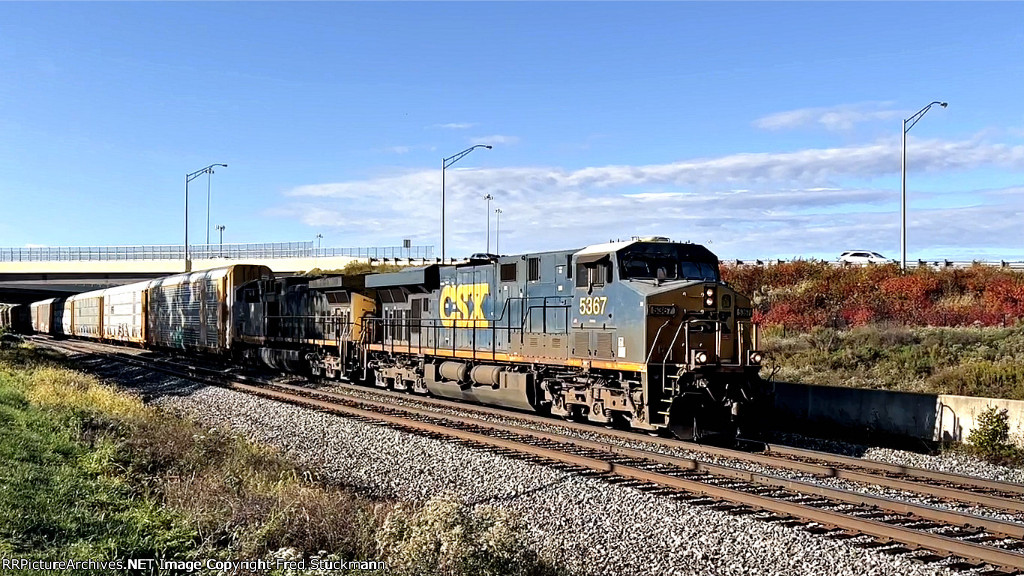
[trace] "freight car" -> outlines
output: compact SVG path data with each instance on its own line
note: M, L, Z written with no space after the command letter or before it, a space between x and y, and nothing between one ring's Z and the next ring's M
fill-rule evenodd
M46 300L35 302L30 305L31 326L34 332L58 336L66 334L63 329L64 321L65 298L51 298Z
M720 281L718 258L703 246L651 238L603 244L581 249L484 258L453 266L428 266L391 273L320 278L265 278L240 287L236 355L290 371L302 369L328 377L343 376L384 387L610 424L617 423L652 432L669 430L685 440L735 432L744 408L752 405L761 393L757 328L751 321L751 301Z
M237 264L214 269L183 274L111 288L83 293L66 298L49 299L31 304L31 323L33 331L58 336L74 336L123 343L218 354L229 354L234 337L233 314L238 287L256 279L273 277L271 270L264 266Z
M27 305L19 304L8 304L0 303L0 330L4 330L14 332L27 332L31 325L30 314L30 310Z

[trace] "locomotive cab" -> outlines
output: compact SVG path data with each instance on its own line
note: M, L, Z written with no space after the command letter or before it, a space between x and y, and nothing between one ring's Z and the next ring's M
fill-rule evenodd
M572 321L576 355L590 359L609 357L619 367L638 366L636 380L628 385L632 426L651 430L668 429L682 439L702 439L717 435L734 436L742 418L741 410L758 396L761 354L757 349L757 328L751 321L751 302L720 281L718 258L702 246L658 238L593 246L576 253L577 302ZM585 355L583 344L589 345Z

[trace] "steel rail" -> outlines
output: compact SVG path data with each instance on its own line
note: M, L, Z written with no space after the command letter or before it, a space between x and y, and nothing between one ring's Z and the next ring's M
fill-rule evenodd
M846 456L775 444L766 444L766 453L771 454L777 454L784 457L793 457L837 463L896 474L925 478L929 480L954 483L973 486L982 489L1004 492L1010 492L1024 496L1024 485L997 481L953 473L904 466ZM1024 511L1024 500L1017 500L1018 510Z
M808 521L858 532L872 536L899 542L986 563L1013 572L1024 566L1024 554L1019 553L889 524L876 520L856 517L799 503L785 501L716 485L590 457L450 427L315 399L308 396L266 389L262 387L238 383L228 383L230 388L305 406L313 407L336 413L389 423L403 428L451 437L483 445L501 448L639 481L711 497L775 513L801 518ZM539 437L553 436L485 422L487 428L508 429L515 434ZM623 455L627 455L628 449L596 443ZM469 421L471 425L479 428L481 421ZM274 387L289 389L292 385L275 385ZM397 407L399 411L409 412L408 407ZM427 414L432 419L439 418L435 413ZM391 410L395 407L378 403ZM701 464L709 469L718 467ZM452 420L447 415L441 419Z
M871 485L876 485L931 497L1016 513L1024 513L1024 498L1012 497L963 489L959 486L967 486L981 490L992 490L1005 494L1024 494L1024 485L911 467L900 466L887 463L777 445L767 445L769 454L759 454L738 450L656 437L642 436L632 432L595 427L595 425L555 419L534 414L478 405L470 405L445 399L415 395L379 388L332 382L332 386L365 393L371 393L469 412L519 419L539 424L594 434L627 441L644 442L671 449L683 449L778 468L787 469L818 477L833 478ZM189 369L220 375L219 371L191 364ZM109 354L124 355L119 346L90 343L114 348ZM900 478L870 473L871 470L904 476ZM164 359L150 359L150 361L176 365L180 363ZM236 375L239 379L255 382L263 382L257 379ZM932 484L927 482L944 482L946 486ZM803 458L817 461L807 463ZM857 469L846 469L841 466L849 466Z
M1024 513L1024 498L1012 498L967 490L954 486L939 486L907 478L917 478L1007 493L1018 493L1024 495L1024 485L911 467L898 466L881 462L774 445L769 445L769 454L759 454L732 449L656 437L643 437L633 432L598 428L593 425L554 419L533 414L455 402L449 400L419 396L389 390L332 382L333 386L356 391L369 392L477 413L511 418L629 441L644 442L672 449L682 449L749 462L771 467L788 469L819 477L828 477L890 488L937 498L972 504L1005 511ZM843 469L843 465L865 470L874 470L903 474L905 478L897 478L857 470ZM782 457L789 454L798 455L825 463L808 462ZM771 456L772 451L780 456Z
M803 493L813 494L852 504L870 506L900 514L912 514L927 519L963 526L977 527L1011 538L1024 539L1024 524L982 517L835 488L823 486L803 481L756 473L728 466L703 462L695 459L669 455L556 434L521 428L516 426L482 421L478 419L446 414L406 406L402 406L288 384L271 383L267 385L309 397L319 396L341 401L356 403L380 409L395 409L422 417L445 420L471 426L482 427L554 443L570 444L591 450L639 460L646 460L678 468L793 490Z

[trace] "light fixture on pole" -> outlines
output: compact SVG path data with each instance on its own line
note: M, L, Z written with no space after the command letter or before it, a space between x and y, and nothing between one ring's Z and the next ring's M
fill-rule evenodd
M443 264L445 258L445 170L477 148L493 149L491 145L482 145L478 144L464 150L452 156L442 159L442 184L441 207L441 259Z
M216 228L219 233L219 255L223 258L223 232L226 226L222 225L217 225Z
M488 194L483 198L486 200L487 206L486 212L487 218L487 234L486 253L490 255L490 203L493 198L492 194Z
M185 272L191 272L191 262L189 257L188 236L188 186L190 182L200 175L205 173L212 174L214 167L227 167L227 164L212 164L192 173L186 174L185 179L185 227L184 248ZM209 226L207 226L207 234L208 234ZM208 244L208 235L207 237Z
M496 219L496 245L495 254L500 255L500 215L502 214L502 210L499 208L495 209Z
M901 178L901 270L906 271L906 159L906 136L909 131L927 112L931 107L937 104L944 108L948 106L947 102L934 101L923 108L909 118L903 120L902 147Z

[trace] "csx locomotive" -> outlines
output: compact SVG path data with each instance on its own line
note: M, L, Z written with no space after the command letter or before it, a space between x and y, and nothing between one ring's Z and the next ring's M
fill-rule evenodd
M657 238L635 239L570 250L478 258L452 266L431 265L387 273L309 277L274 277L267 268L239 265L120 287L121 309L117 328L102 325L119 314L106 291L78 295L60 307L65 318L42 321L38 306L59 307L53 302L33 304L35 329L221 354L327 378L344 377L376 386L630 427L652 432L669 431L686 440L735 431L743 413L760 395L758 336L749 299L720 281L718 258L703 246ZM90 326L79 328L77 319L85 318Z

